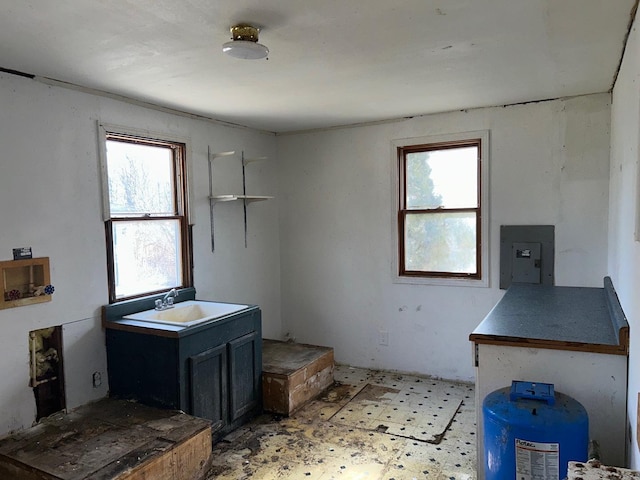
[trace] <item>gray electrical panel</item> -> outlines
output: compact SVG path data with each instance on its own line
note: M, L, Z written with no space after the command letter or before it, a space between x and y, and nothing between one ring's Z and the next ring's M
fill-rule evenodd
M554 285L554 226L501 226L500 269L500 289L506 289L513 283Z
M512 283L541 284L541 243L523 243L519 242L512 244L512 272L511 279Z

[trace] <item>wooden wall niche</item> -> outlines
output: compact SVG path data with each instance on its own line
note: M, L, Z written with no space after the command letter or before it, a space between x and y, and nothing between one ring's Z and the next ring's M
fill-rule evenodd
M0 261L0 270L3 290L3 294L0 298L0 309L3 309L51 301L51 294L44 293L44 288L50 285L50 278L49 257L38 258L6 261Z

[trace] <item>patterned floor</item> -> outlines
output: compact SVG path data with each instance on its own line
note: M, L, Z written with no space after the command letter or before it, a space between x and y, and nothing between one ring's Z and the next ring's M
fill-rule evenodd
M298 480L302 479L319 480L410 480L415 479L452 480L475 479L475 414L473 385L432 379L423 377L337 366L335 374L336 385L328 390L324 396L310 403L291 417L286 418L263 415L231 434L214 446L212 467L206 480L277 479ZM375 422L358 427L358 420L346 423L339 418L354 405L351 400L371 386L382 387L392 394L370 399L368 406L360 412L363 421L378 408L402 410L404 404L411 403L410 408L401 415L383 415ZM448 416L443 437L433 438L423 427L416 431L414 425L427 426L439 415ZM386 427L377 429L373 423ZM453 419L446 429L452 414ZM428 406L418 404L428 402Z

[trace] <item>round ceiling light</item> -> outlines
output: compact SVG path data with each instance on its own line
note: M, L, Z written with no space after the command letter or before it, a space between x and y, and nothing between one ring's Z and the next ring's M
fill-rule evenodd
M258 37L259 29L249 25L241 24L230 27L232 41L223 44L223 52L233 57L241 59L257 59L266 58L269 53L269 49L258 42Z

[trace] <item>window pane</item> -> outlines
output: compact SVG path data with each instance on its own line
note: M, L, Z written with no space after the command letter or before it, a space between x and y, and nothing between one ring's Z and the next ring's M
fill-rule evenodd
M411 153L406 153L406 205L408 209L445 208L475 208L478 204L478 192L477 188L478 178L478 149L475 145L471 147L452 148Z
M167 147L136 144L112 140L106 140L110 210L113 217L135 214L140 215L175 215L176 211L174 190L173 155L173 150Z
M148 292L166 289L181 285L182 281L182 263L180 237L180 220L146 220L144 221L113 221L114 262L116 298L133 296Z
M472 212L457 213L406 214L405 222L405 270L410 271L463 273L472 274L477 273L476 260L476 214Z

